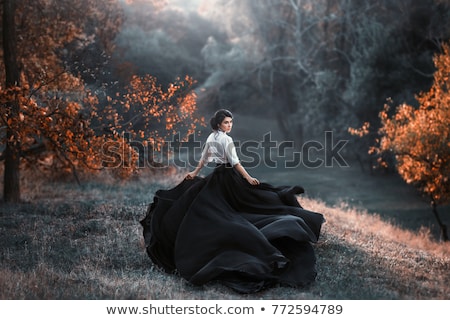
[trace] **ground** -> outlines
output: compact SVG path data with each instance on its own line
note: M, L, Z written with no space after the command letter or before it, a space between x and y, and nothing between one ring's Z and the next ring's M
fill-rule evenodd
M121 183L106 180L88 181L79 186L72 182L48 182L33 180L24 185L25 202L17 205L0 204L0 299L239 299L450 299L450 245L437 241L438 229L430 209L413 188L405 184L397 175L373 174L361 171L360 166L349 160L349 166L332 166L313 169L300 166L291 169L280 166L272 168L262 165L247 170L262 181L280 185L302 185L307 192L298 198L306 209L323 213L326 219L319 242L314 246L317 254L318 277L316 283L306 288L275 287L253 295L240 295L216 283L212 283L202 287L194 287L175 275L169 275L154 267L145 252L140 222L157 188L169 188L182 180L187 169L162 175L142 174L132 181ZM263 131L271 128L269 122L247 132L237 130L233 132L235 137L263 136ZM449 224L448 207L440 209L443 219Z

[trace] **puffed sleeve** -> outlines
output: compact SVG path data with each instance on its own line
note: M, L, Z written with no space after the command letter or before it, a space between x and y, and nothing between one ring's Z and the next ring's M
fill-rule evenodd
M209 156L210 156L209 144L210 143L206 142L203 148L201 155L201 159L200 159L203 163L207 163L208 161Z
M235 146L233 140L230 136L227 136L226 142L227 142L225 147L224 145L225 154L229 163L233 166L234 166L240 162L239 158L238 158Z

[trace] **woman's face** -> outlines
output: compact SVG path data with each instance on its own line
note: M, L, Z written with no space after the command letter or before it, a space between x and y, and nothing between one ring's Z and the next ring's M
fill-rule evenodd
M233 123L233 121L231 117L225 117L221 124L220 123L219 129L222 131L226 133L229 133L231 131Z

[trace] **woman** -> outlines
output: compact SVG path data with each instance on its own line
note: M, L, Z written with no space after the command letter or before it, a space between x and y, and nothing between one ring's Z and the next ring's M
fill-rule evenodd
M261 183L244 169L239 160L232 139L228 134L232 130L233 119L231 111L222 109L217 111L210 122L213 130L207 140L197 167L177 186L169 190L157 190L153 203L149 206L146 217L141 221L147 252L153 262L168 272L176 272L193 284L200 285L213 281L218 281L241 293L252 293L275 284L283 284L293 286L306 286L316 279L315 254L311 244L318 240L323 219L321 214L302 209L295 195L304 192L302 187L276 187L266 183ZM197 176L204 165L211 162L217 164L213 172L204 178Z

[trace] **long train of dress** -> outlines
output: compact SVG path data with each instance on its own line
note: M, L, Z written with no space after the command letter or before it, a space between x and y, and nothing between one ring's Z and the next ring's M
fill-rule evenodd
M218 281L241 293L255 292L277 283L293 286L305 286L316 280L316 258L312 243L317 242L324 219L322 214L306 210L298 203L296 195L303 192L303 188L287 186L276 187L266 183L255 186L251 185L232 168L221 165L205 178L197 177L191 180L184 180L171 190L158 190L148 208L145 218L141 221L147 252L153 263L170 273L177 272L184 278L194 285L201 285L211 281Z

